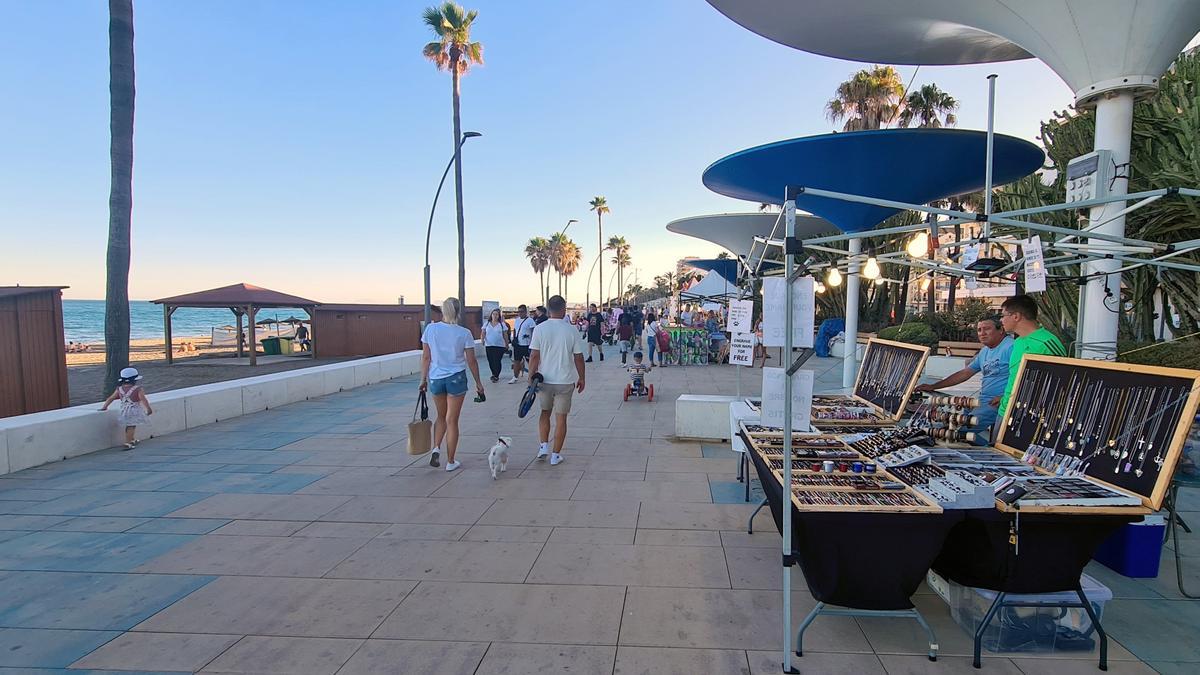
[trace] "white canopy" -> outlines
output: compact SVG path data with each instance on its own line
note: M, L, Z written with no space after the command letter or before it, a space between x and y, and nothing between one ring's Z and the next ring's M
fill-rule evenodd
M709 272L703 279L688 289L680 293L680 299L687 301L736 299L740 293L737 284L726 279L715 272Z

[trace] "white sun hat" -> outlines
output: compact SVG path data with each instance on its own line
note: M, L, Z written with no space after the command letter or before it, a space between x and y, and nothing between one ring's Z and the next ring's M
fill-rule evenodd
M119 376L121 380L131 382L141 380L142 377L136 368L128 367L120 370Z

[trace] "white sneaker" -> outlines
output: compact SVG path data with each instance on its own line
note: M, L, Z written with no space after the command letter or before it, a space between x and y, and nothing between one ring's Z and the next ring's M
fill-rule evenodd
M564 460L563 456L559 453L551 453L550 458L550 464L553 466L562 463Z
M508 382L508 384L513 384L519 382L519 378L517 377L512 377Z
M542 444L539 448L536 458L537 461L542 461L551 454L549 450L548 444Z
M452 461L447 463L445 469L448 473L456 470L462 465L459 461Z

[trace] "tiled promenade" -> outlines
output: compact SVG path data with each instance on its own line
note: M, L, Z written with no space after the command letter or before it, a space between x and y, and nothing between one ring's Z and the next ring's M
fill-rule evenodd
M743 529L752 506L742 502L732 454L724 447L672 441L675 397L682 393L734 393L734 372L728 367L657 368L651 376L661 400L621 402L624 373L612 357L589 366L589 389L576 399L564 465L534 463L536 419L518 420L514 410L523 385L490 384L486 404L465 403L460 472L448 474L406 454L404 437L415 397L415 378L359 389L145 442L136 451L100 453L0 478L0 672L463 673L771 674L780 672L780 542L765 512L753 537ZM943 656L934 664L924 658L925 644L912 621L820 617L806 638L803 672L887 673L970 672L970 641L937 597L925 591L915 600L937 631ZM1169 559L1160 579L1141 582L1094 570L1117 594L1103 618L1114 640L1110 653L1112 673L1151 672L1138 656L1165 672L1198 672L1200 658L1200 605L1178 598ZM1096 673L1090 654L988 657L983 673ZM517 447L507 474L492 482L483 453L499 433L514 436ZM814 604L797 572L794 608L798 618ZM832 383L838 365L815 361L820 383ZM1200 588L1200 558L1190 558L1189 580ZM1185 535L1185 552L1200 556L1200 537ZM746 372L742 391L757 390L757 372ZM1188 495L1185 506L1200 512L1200 499Z

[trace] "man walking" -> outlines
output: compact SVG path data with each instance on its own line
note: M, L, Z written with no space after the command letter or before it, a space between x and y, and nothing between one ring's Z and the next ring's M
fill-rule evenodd
M587 331L588 353L586 361L590 363L594 360L592 354L594 346L599 351L600 361L604 361L604 355L602 345L602 325L605 320L604 315L598 312L596 304L591 304L589 312L586 317L587 325Z
M1001 322L1004 329L1016 335L1011 351L1007 384L998 406L997 419L1002 419L1012 392L1017 372L1024 353L1065 357L1067 353L1062 343L1054 334L1042 327L1038 320L1038 308L1035 300L1027 295L1018 295L1010 298L1002 304Z
M1004 332L999 318L994 316L980 320L977 324L977 337L983 348L966 367L932 384L917 385L916 391L931 392L966 382L977 373L982 373L982 384L978 397L981 405L972 412L979 424L967 430L976 432L974 445L990 445L989 429L996 422L999 399L1003 394L1008 381L1010 356L1014 340Z
M575 391L582 393L585 387L585 365L579 331L565 319L566 301L562 296L556 295L548 300L549 319L540 325L534 333L530 348L530 380L540 373L543 379L540 396L541 414L539 421L539 434L540 444L536 459L541 462L549 455L551 466L563 462L562 452L567 430L567 417L571 409L572 397ZM555 419L555 432L552 450L549 442L552 413Z
M529 316L527 306L522 303L518 308L518 315L514 320L513 358L512 365L513 377L509 380L509 384L517 383L520 379L530 354L530 345L536 323L533 317Z

